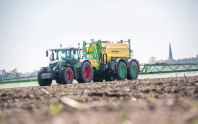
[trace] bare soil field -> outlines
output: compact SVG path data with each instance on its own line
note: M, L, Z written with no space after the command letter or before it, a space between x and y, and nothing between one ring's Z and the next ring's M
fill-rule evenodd
M38 86L18 88L2 89L0 91L0 123L5 124L198 124L198 76L190 76L188 77L161 78L151 79L140 79L136 80L116 81L93 83L59 85L55 85L43 87Z

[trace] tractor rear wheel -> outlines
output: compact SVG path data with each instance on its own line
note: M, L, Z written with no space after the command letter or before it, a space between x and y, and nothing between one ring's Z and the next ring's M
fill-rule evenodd
M117 70L117 79L120 80L125 80L127 75L127 71L126 64L125 63L121 61L122 62L119 62Z
M128 81L129 80L133 79L137 79L138 75L138 66L136 62L134 61L132 61L129 66L127 76Z
M45 73L47 73L47 68L43 68L39 70L37 77L38 82L40 86L47 86L51 85L52 81L52 79L41 79L41 75Z
M89 62L85 62L80 70L79 79L77 80L81 82L78 83L87 83L92 81L93 77L93 70L91 64Z
M61 68L61 69L58 76L59 76L60 85L61 84L70 84L74 81L73 80L74 77L72 69L70 67L66 67L64 68L65 67Z
M94 73L93 77L93 81L96 82L103 82L104 76L102 74L98 73Z

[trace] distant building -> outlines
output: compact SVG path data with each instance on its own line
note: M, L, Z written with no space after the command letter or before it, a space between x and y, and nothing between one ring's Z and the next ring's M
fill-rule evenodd
M172 51L170 42L169 45L169 56L167 60L164 61L167 63L198 63L198 55L197 53L196 57L187 58L181 59L175 60L177 59L173 59Z
M170 41L169 44L169 59L171 60L175 60L173 58L171 46Z

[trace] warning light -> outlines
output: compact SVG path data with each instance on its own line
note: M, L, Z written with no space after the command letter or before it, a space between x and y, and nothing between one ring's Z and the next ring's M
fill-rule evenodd
M62 44L59 45L62 46Z
M80 50L80 43L78 41L78 47Z

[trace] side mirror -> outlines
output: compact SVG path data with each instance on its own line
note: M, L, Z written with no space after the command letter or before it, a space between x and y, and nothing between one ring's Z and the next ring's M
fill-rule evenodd
M48 57L48 51L46 51L46 57Z

